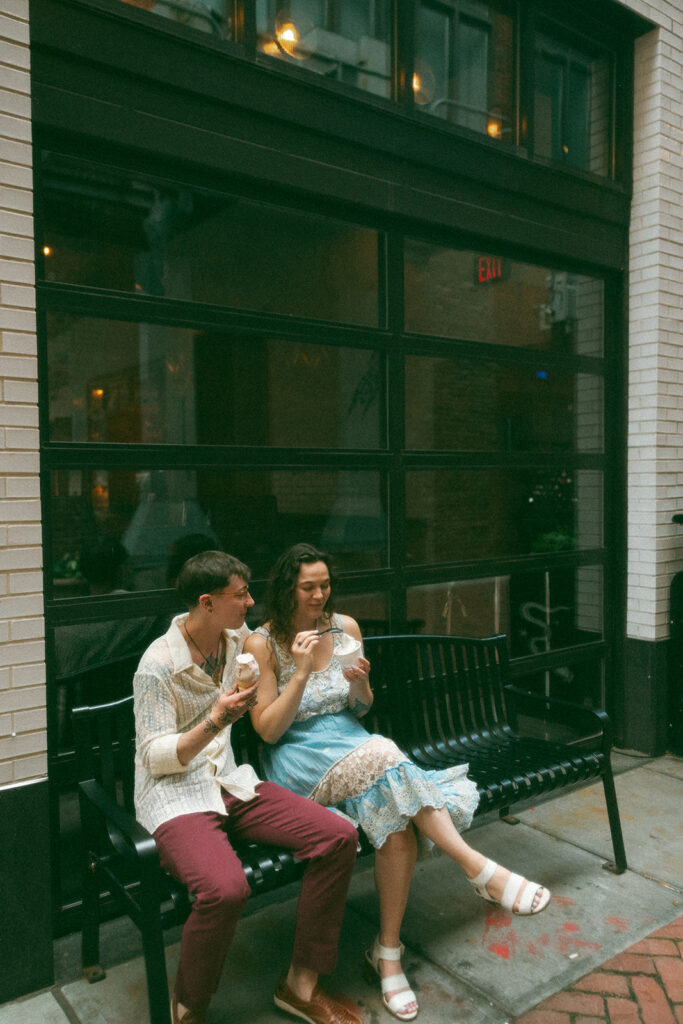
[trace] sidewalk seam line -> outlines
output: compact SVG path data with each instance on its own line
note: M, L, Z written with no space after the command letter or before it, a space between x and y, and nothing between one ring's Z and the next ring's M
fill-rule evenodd
M62 990L60 986L55 986L50 990L53 997L65 1014L70 1024L82 1024L81 1018L79 1017Z

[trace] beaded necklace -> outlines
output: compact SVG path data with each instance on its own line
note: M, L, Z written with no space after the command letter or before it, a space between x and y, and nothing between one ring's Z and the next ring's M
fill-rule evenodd
M221 679L223 669L225 665L225 655L224 636L221 634L218 641L216 651L207 656L202 650L192 636L187 628L186 624L182 624L188 639L193 645L204 660L202 668L211 678L214 684L218 685Z

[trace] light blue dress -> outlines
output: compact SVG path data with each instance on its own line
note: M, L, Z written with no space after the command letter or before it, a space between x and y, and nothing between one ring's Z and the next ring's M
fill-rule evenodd
M467 777L467 764L437 771L420 769L390 740L367 732L349 708L349 685L336 654L342 634L333 634L334 645L332 658L327 667L310 675L294 721L276 744L266 746L263 756L264 771L269 779L299 794L342 812L361 827L374 847L381 847L389 834L403 830L422 807L446 808L459 832L469 827L479 800L476 784ZM254 632L266 638L276 657L278 668L278 693L285 689L296 668L290 652L262 626ZM338 616L333 616L333 625L342 626Z

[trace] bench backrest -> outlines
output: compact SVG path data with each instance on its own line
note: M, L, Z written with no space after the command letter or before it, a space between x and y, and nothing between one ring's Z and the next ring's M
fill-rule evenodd
M502 635L479 639L451 636L409 635L400 636L369 637L364 642L365 653L371 663L371 683L375 697L373 707L363 722L369 730L389 736L410 755L413 751L423 759L438 755L439 746L454 741L466 749L468 740L473 739L493 742L510 733L504 686L510 681L506 636Z
M76 707L71 714L76 752L76 780L97 779L109 795L133 813L135 737L134 699L132 695L101 705ZM263 779L261 758L262 742L251 725L250 719L246 715L231 728L231 741L237 764L250 762Z
M132 695L102 705L76 707L71 714L76 754L76 777L79 782L91 779L98 779L108 795L134 814L134 775L135 729Z
M364 642L365 652L372 665L371 680L375 698L372 710L362 721L368 730L390 737L410 755L415 752L421 760L438 755L439 745L459 743L466 752L468 740L494 742L509 732L504 686L510 681L506 637L502 635L482 639L444 636L409 635L368 637ZM133 811L135 732L132 695L103 705L73 709L73 723L78 779L98 778L110 796ZM237 764L251 762L260 778L264 778L261 761L262 741L255 732L247 715L232 726L231 740Z

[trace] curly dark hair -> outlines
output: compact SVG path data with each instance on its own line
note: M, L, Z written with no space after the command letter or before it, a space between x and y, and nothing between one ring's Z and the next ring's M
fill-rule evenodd
M325 607L325 616L329 617L333 613L336 579L330 556L308 543L299 543L289 548L280 556L271 573L267 587L265 601L265 617L269 624L271 635L283 642L288 642L294 634L293 623L296 610L296 589L301 565L322 562L328 567L330 582L330 594Z

